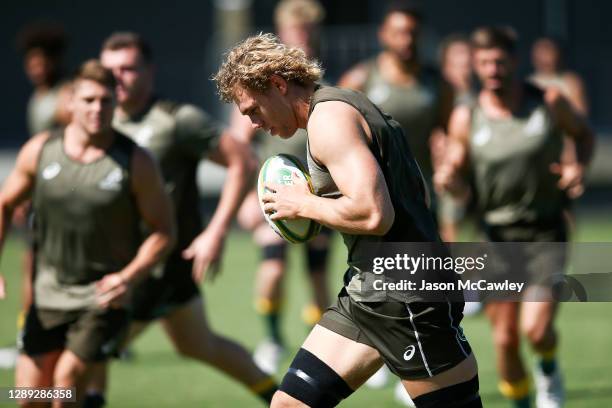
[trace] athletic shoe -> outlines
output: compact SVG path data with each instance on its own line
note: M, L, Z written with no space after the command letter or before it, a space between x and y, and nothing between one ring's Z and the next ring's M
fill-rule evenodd
M389 371L385 364L376 372L366 381L365 385L370 388L375 389L379 389L384 387L388 383L389 375Z
M401 381L396 384L394 391L395 400L405 406L412 408L416 408L416 407L410 396L403 385Z
M255 350L253 357L254 362L261 370L270 375L277 374L281 360L285 352L285 348L280 344L268 339L260 343Z
M549 375L544 374L539 365L536 365L534 372L534 379L536 387L536 404L537 408L558 408L562 407L565 399L565 395L563 381L558 363L553 373Z

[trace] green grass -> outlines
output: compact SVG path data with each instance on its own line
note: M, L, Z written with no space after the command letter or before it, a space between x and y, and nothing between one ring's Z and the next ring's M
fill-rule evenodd
M256 407L262 405L238 384L209 368L177 356L158 325L154 325L133 345L136 356L132 362L118 362L113 364L110 379L109 407ZM593 303L589 304L564 304L561 308L558 325L562 340L560 348L561 363L564 369L568 391L568 407L591 408L612 407L612 361L609 357L612 347L611 303ZM228 241L222 274L213 284L207 283L204 288L209 320L216 330L237 340L252 350L263 336L262 325L252 306L253 280L258 254L249 237L242 233L234 233ZM481 393L486 407L509 407L496 391L497 381L489 325L481 315L464 319L464 328L478 359L480 368ZM290 252L290 272L288 276L284 330L292 351L297 350L307 333L299 317L301 309L310 295L310 289L305 279L299 251L297 247ZM11 239L7 243L2 259L1 270L8 279L9 299L0 302L0 348L14 343L15 329L15 317L19 308L19 279L22 245L19 239ZM393 383L381 390L360 389L341 406L347 407L398 407L392 398ZM602 217L595 219L580 219L576 239L586 241L610 241L612 227L612 220ZM338 237L335 237L330 282L334 291L339 288L344 267L345 251ZM0 386L13 385L13 371L0 369ZM532 355L525 349L526 361L532 362ZM288 356L285 362L286 367L293 356Z

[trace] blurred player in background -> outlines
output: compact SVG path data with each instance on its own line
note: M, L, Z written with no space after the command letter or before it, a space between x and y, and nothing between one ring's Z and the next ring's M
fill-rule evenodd
M531 59L534 71L530 76L529 80L539 87L544 89L552 87L557 88L573 107L575 111L585 116L588 116L589 105L583 81L577 73L564 69L561 48L559 42L550 37L542 37L534 42L532 48Z
M222 129L210 116L195 106L161 99L154 92L154 65L152 51L148 43L137 34L129 32L113 33L104 43L101 52L101 63L113 72L117 81L117 104L112 127L126 134L137 143L148 150L160 164L167 192L172 199L177 227L177 245L163 264L158 265L149 278L136 287L133 298L129 340L133 339L151 323L159 318L166 333L179 354L213 366L250 388L252 392L269 401L276 387L275 381L256 367L250 354L242 346L212 331L205 316L203 299L197 284L202 280L207 271L218 267L231 222L250 184L256 165L255 159L247 146ZM204 229L199 209L199 194L196 182L196 171L198 164L203 158L208 158L227 168L227 175L219 203L208 225ZM102 401L105 375L97 373L96 384L92 384L91 400Z
M343 75L339 82L339 86L363 91L369 99L400 123L405 132L409 147L416 159L431 191L431 179L433 171L431 145L440 145L434 140L430 140L435 130L445 130L449 115L453 106L453 90L435 68L423 65L418 49L422 18L419 8L409 1L391 1L386 9L378 34L379 41L383 49L377 56L359 64ZM435 137L443 137L445 132L435 132Z
M64 30L59 24L45 23L33 23L22 29L17 38L18 47L23 55L24 70L34 89L28 103L27 112L27 122L30 136L44 131L65 126L71 119L65 103L69 97L70 90L64 76L62 61L66 46L67 40Z
M280 325L283 306L283 283L287 265L287 243L270 228L263 217L258 201L257 192L254 190L249 193L239 213L239 220L244 227L252 231L256 242L261 248L263 258L259 267L256 280L256 308L264 320L268 338L259 345L254 355L256 363L266 372L275 373L285 350L285 344ZM281 41L290 46L302 49L310 59L318 56L319 26L324 17L324 10L317 0L283 0L277 5L274 18L277 32ZM313 303L304 308L302 317L309 328L318 322L323 312L329 305L328 287L326 281L326 270L330 233L329 229L324 228L321 233L305 246L307 261L306 265L313 291ZM281 141L253 128L251 122L234 109L232 121L233 132L249 142L259 142L262 161L275 154L286 153L296 156L306 163L306 131L300 128L293 137L285 141Z
M559 42L551 37L542 37L533 43L531 56L532 64L535 71L529 76L529 80L535 85L542 89L555 88L566 98L576 112L588 118L589 103L583 81L577 73L564 69L562 50ZM566 216L572 228L575 222L571 210L571 200L578 198L584 191L584 184L581 183L567 190L567 205ZM570 165L576 162L574 140L570 137L564 137L564 147L562 159L563 163Z
M72 84L74 90L68 105L73 118L66 128L37 134L20 150L15 167L0 192L0 243L4 243L10 222L12 209L31 196L37 217L36 234L39 247L33 297L20 338L23 354L19 357L15 382L17 387L77 387L77 402L83 401L85 383L95 362L104 361L127 327L126 293L174 244L174 231L169 202L164 192L160 173L153 159L129 139L111 128L114 105L115 81L111 72L103 68L97 60L89 60L81 66ZM143 242L140 228L143 223L149 228L150 234ZM65 406L59 400L53 406ZM22 405L37 404L30 401Z
M556 89L541 90L517 79L516 37L510 29L486 26L475 31L472 37L474 67L482 88L475 105L457 107L450 118L449 135L453 144L453 153L436 172L435 181L439 188L456 191L462 187L461 172L471 165L484 233L488 240L494 242L565 242L568 238L563 215L565 190L580 183L592 154L593 136L580 115L575 113ZM553 324L558 304L549 297L543 297L536 302L491 302L486 304L485 311L492 324L498 369L501 377L500 390L517 407L530 407L528 376L520 356L519 333L523 332L539 357L534 372L537 392L536 401L539 408L561 407L564 400L564 390L557 356L558 338ZM544 250L531 255L523 254L526 269L550 269L549 274L563 273L563 262ZM570 165L560 165L564 132L575 139L577 162Z
M341 232L348 251L348 269L344 278L344 285L334 305L327 310L297 353L272 403L271 407L333 407L348 397L385 363L402 379L418 407L481 407L476 362L466 338L459 335L463 304L379 301L376 292L367 297L361 284L369 273L354 264L364 256L369 243L404 241L440 242L434 218L427 206L426 191L422 175L410 153L401 127L362 94L355 91L319 85L322 69L299 49L287 47L271 34L262 34L245 40L230 51L215 77L222 100L236 103L241 113L248 116L254 125L286 139L292 137L298 129L308 129L307 162L316 196L306 184L295 179L291 186L268 185L269 192L263 195L264 209L274 219L308 218ZM411 344L414 353L408 355L407 344Z

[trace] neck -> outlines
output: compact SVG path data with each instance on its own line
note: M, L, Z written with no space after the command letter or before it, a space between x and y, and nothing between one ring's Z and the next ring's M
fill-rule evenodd
M81 126L73 122L66 127L65 136L68 139L70 143L79 148L84 150L91 147L104 149L109 146L113 139L114 132L110 127L97 133L89 133Z
M394 54L388 51L383 51L381 55L382 62L392 68L404 74L408 74L415 75L420 67L418 60L414 57L408 60L403 60L398 57Z
M521 86L518 80L514 79L505 86L498 90L484 90L482 94L486 102L496 108L512 110L517 106L521 97Z
M146 92L144 96L131 101L126 101L118 105L116 109L117 113L121 116L125 116L129 117L134 116L144 111L149 104L153 96L151 92Z
M296 86L293 88L294 98L293 109L294 115L298 128L306 129L307 126L311 99L314 93L315 85L314 83L304 87L300 86Z

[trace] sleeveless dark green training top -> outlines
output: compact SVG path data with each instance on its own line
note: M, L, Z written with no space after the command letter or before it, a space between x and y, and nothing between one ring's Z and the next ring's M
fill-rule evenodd
M550 171L550 164L559 162L562 148L562 138L552 119L543 99L543 92L531 85L525 84L523 100L519 111L508 119L490 119L477 104L472 111L470 142L470 152L479 206L484 220L487 224L500 226L521 223L545 223L559 219L564 205L564 193L557 185L559 177Z
M37 254L37 273L35 279L35 297L37 306L41 308L72 310L91 307L95 304L93 283L107 274L119 271L131 261L136 254L141 241L139 212L131 188L130 164L135 143L117 132L115 138L105 155L93 162L85 164L74 160L65 153L63 130L52 134L43 146L39 158L33 196L33 206L36 217L35 233L39 248Z
M407 145L401 126L393 119L384 113L361 92L333 87L318 87L311 98L310 114L318 103L329 101L339 101L351 105L364 117L370 129L372 138L369 147L383 173L395 212L395 221L388 233L383 236L342 234L348 253L348 263L351 267L360 263L360 259L364 254L364 249L369 243L382 242L436 242L440 241L432 213L428 208L423 178L419 168ZM314 160L308 148L307 154L308 166L315 193L321 197L338 198L341 194L327 169ZM364 294L361 292L359 271L355 274L353 270L346 285L350 295L358 299Z

